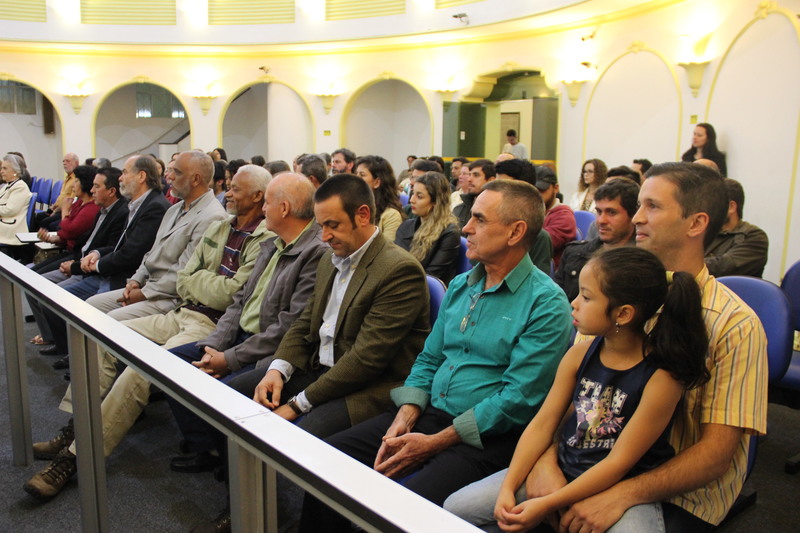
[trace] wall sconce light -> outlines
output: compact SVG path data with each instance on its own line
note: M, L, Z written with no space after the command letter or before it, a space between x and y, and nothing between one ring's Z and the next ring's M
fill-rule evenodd
M440 94L443 101L446 102L451 102L453 98L457 91L452 89L435 89L436 92Z
M194 98L198 100L199 105L204 116L208 114L213 100L217 98L216 96L205 95L203 96L194 96Z
M72 107L76 115L79 114L82 109L83 103L88 94L64 94L69 99Z
M566 88L567 95L569 100L572 107L576 107L575 106L579 98L582 86L587 82L583 80L581 81L564 81L562 82Z
M326 115L329 114L333 107L335 99L338 95L334 94L317 94L321 101Z
M687 76L688 84L693 96L696 98L702 85L703 76L706 69L710 62L706 61L707 62L678 63L678 65L686 70Z

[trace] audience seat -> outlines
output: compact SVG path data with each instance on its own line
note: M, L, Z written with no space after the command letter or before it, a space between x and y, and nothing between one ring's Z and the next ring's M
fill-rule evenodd
M587 234L590 226L596 219L596 215L590 212L578 210L574 212L576 221L577 231L576 240L583 240Z
M53 183L50 197L50 203L54 202L60 194L62 190L64 182L62 181L57 181Z
M717 278L719 282L727 286L735 293L756 313L763 325L767 339L767 347L769 382L777 383L785 373L791 357L792 336L791 311L788 300L779 287L766 280L745 276L728 276ZM756 492L743 490L725 519L727 520L756 502ZM751 438L748 457L747 476L751 474L757 456L758 438Z
M404 207L408 205L409 199L409 195L404 193L400 193L399 195L399 199L402 206Z
M800 331L800 260L789 268L785 274L782 282L781 287L790 301L792 313L792 326L794 331ZM779 387L796 391L800 391L800 351L794 351L788 368L782 379L777 383ZM795 474L800 471L800 453L786 460L785 467L786 473Z
M45 209L49 206L50 202L52 187L52 180L49 178L39 178L37 184L38 202L43 209Z
M457 275L471 270L473 266L469 260L466 255L467 249L467 241L465 237L461 237L461 243L459 249L458 262L457 271Z
M32 195L29 204L27 212L27 219L29 231L32 225L34 213L35 213L35 208L38 196L38 192L31 192Z
M432 327L437 318L439 310L446 291L446 287L443 281L434 276L426 275L430 298L430 322Z

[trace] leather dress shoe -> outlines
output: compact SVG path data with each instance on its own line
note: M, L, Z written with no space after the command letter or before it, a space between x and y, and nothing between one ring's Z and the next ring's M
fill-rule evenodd
M41 355L50 356L63 356L68 355L56 346L54 345L47 348L40 349L39 352Z
M52 364L52 368L56 370L60 370L69 369L70 364L69 363L69 356L65 356L57 360Z
M222 464L221 458L205 451L191 455L175 457L170 461L170 469L176 472L187 473L197 473L211 471Z

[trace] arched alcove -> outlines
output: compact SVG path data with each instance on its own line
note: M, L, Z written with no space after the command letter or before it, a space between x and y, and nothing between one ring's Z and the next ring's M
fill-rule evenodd
M315 151L312 117L307 104L299 93L287 85L277 82L257 82L243 88L235 94L226 105L222 122L222 144L230 159L240 158L248 160L255 155L263 155L268 161L282 159L290 163L296 155Z
M46 177L57 180L63 177L64 173L62 168L63 142L61 118L51 100L35 87L23 81L15 79L0 79L0 144L3 148L3 153L10 151L23 153L31 176Z
M799 131L800 103L796 95L800 79L800 45L797 28L789 19L790 13L774 13L763 19L757 19L743 30L726 53L715 76L709 98L707 121L715 127L720 148L727 153L728 176L742 183L746 197L744 219L762 228L770 237L770 250L764 277L777 282L783 273L800 255L800 236L797 211L800 201L796 172L798 157L796 145ZM743 129L761 133L757 135L735 135ZM767 209L747 208L749 206L771 206ZM780 103L781 113L775 113L776 102Z
M614 61L597 81L588 104L585 123L583 159L600 158L610 167L621 165L630 165L634 158L646 158L654 162L673 161L677 158L680 136L682 102L674 74L660 56L652 51L638 47ZM578 176L580 169L561 169ZM665 144L664 139L675 140Z
M410 154L421 156L432 155L432 120L429 106L418 91L408 83L397 79L385 79L367 83L353 95L345 108L343 122L343 145L360 155L375 154L385 157L392 165L397 174L407 167L406 157Z
M152 153L166 160L173 152L191 149L191 127L185 107L178 97L167 88L150 82L133 82L117 87L109 93L99 105L95 119L95 156L109 158L113 165L121 167L128 156L135 153Z

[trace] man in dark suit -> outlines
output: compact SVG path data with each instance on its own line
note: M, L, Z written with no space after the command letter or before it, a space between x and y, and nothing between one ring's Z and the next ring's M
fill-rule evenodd
M127 278L133 274L144 256L152 247L157 230L170 203L160 193L160 180L157 164L152 157L136 155L128 159L119 178L120 192L128 201L128 220L122 233L117 240L106 239L99 241L92 239L92 245L79 263L70 265L70 272L75 273L80 269L80 279L74 275L68 283L60 284L65 290L85 300L94 295L124 286ZM46 355L67 355L67 334L66 323L52 311L44 310L44 316L55 343L53 347L40 351ZM57 367L67 368L68 360L59 360Z
M94 177L92 192L94 202L101 208L91 231L81 236L75 246L73 251L59 257L58 266L43 272L34 266L33 270L42 274L45 279L59 285L63 288L81 281L84 273L80 268L80 259L89 251L118 241L125 227L128 216L127 199L121 199L119 181L121 170L112 167L101 170ZM38 301L28 295L28 302L41 333L41 344L51 344L53 336L43 310ZM37 267L45 263L40 263Z

